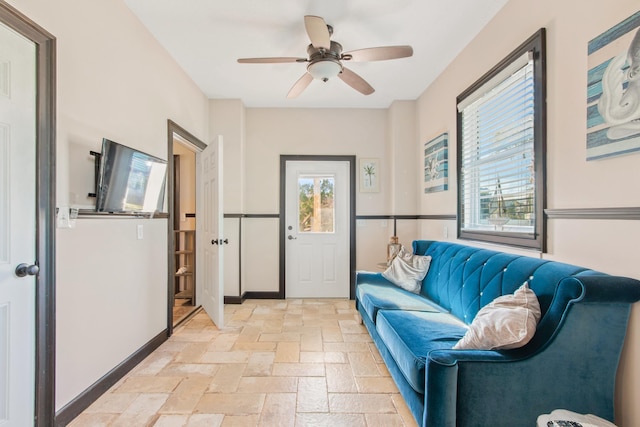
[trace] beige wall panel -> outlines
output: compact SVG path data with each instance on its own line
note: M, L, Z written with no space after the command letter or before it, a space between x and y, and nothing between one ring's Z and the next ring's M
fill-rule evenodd
M244 272L242 292L278 292L279 288L279 219L267 218L248 218L243 220L243 268Z

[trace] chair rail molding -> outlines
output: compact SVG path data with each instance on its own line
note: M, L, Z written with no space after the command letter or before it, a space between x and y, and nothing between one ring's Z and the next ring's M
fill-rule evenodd
M554 209L546 209L545 213L548 219L591 219L614 220L640 220L640 207L612 207L608 208L576 208Z

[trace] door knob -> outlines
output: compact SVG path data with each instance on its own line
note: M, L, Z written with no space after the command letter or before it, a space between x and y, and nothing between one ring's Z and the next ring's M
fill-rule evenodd
M291 236L293 235L289 235L287 238L289 239L287 240L295 240L298 238Z
M30 265L26 263L20 263L16 268L15 272L16 276L20 277L24 277L28 275L33 276L34 276L38 275L39 271L39 266L34 264Z
M218 240L216 239L214 240L212 240L211 243L213 245L218 245Z
M228 238L223 239L225 240L221 240L221 245L222 243L227 244L229 243Z

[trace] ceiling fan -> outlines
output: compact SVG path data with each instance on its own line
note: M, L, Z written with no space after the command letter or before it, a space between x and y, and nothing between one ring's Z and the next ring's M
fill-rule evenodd
M361 62L387 60L413 56L413 50L411 46L390 46L359 49L343 53L341 43L329 40L333 32L333 27L327 24L322 17L307 15L304 19L306 31L311 42L307 49L308 58L286 57L244 58L238 59L238 63L288 63L292 62L307 63L307 71L293 86L287 94L287 98L294 98L301 94L314 79L326 82L331 78L337 76L348 85L365 95L369 95L374 92L374 88L356 73L343 66L342 61Z

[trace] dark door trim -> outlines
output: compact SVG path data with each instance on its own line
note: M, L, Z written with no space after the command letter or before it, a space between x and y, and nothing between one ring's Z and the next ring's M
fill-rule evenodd
M173 147L174 139L174 134L185 140L201 151L205 149L207 145L196 137L173 121L169 119L167 121L167 139L168 143L167 154L167 188L169 220L168 221L168 256L167 289L168 300L167 315L167 336L171 336L174 328L173 323L174 287L175 260L174 225L175 218L174 207L175 203L174 196L174 191L175 185L173 173L174 167Z
M305 161L316 162L329 161L333 162L338 161L345 161L349 162L349 201L350 205L349 214L350 236L349 234L350 245L350 265L349 269L350 283L350 299L355 299L355 277L356 253L356 156L350 155L280 155L280 211L279 218L280 222L279 229L279 289L277 297L281 299L285 298L286 267L285 260L286 226L286 163L289 161Z
M0 21L36 44L36 81L37 85L36 114L36 261L41 271L36 279L35 324L35 402L34 425L38 427L52 426L55 418L55 250L56 152L56 73L56 38L5 2L0 0Z

